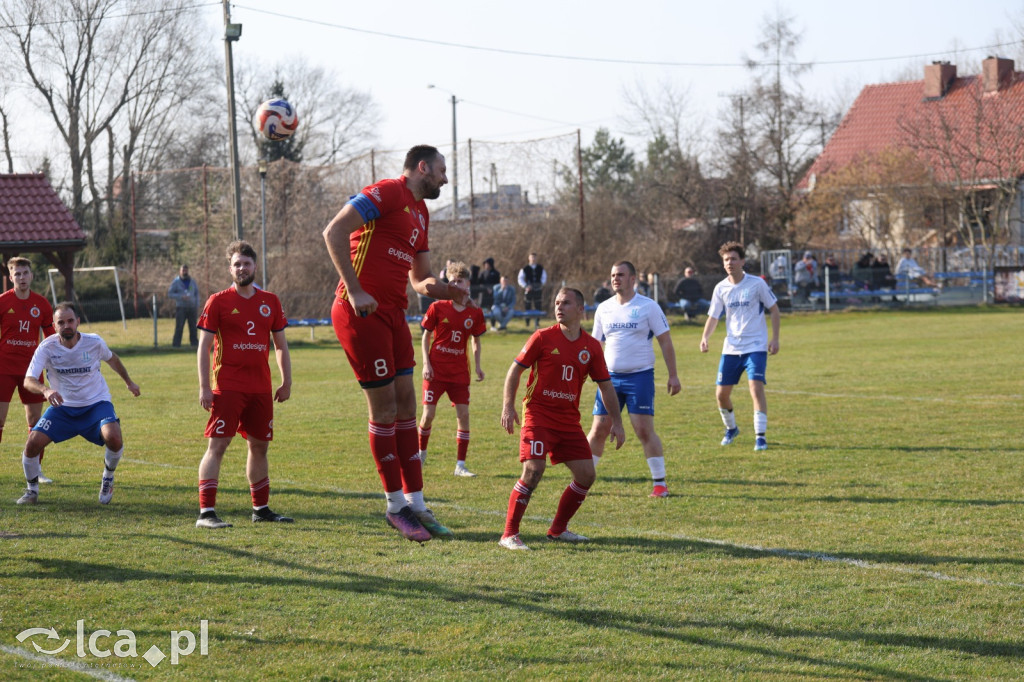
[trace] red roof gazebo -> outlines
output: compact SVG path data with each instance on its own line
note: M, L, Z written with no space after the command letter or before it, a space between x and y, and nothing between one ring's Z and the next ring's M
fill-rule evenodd
M25 253L42 253L64 277L66 299L71 301L73 289L73 266L74 254L86 246L86 236L68 209L43 174L0 174L0 255L5 263L9 258Z

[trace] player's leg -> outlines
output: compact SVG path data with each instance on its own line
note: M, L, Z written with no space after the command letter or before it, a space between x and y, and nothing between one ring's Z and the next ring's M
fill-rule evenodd
M612 422L605 407L601 396L601 392L597 390L594 406L592 410L593 419L591 427L587 437L590 445L593 460L595 468L603 455L604 446L610 434Z
M411 370L397 375L394 382L397 409L395 427L396 450L401 468L402 488L405 500L412 513L429 535L435 537L453 537L453 532L437 521L432 512L426 505L423 492L423 480L422 461L419 455L416 415L416 394Z
M533 492L541 481L546 465L543 442L536 439L529 439L524 435L520 445L520 458L523 464L521 476L512 489L509 500L504 531L499 543L504 548L516 550L525 550L529 549L522 541L519 536L521 521L525 513ZM539 457L533 454L539 452Z
M588 448L585 437L581 430L577 437L564 438L555 446L557 455L552 454L552 463L563 461L572 474L572 479L560 498L555 516L547 533L548 539L569 542L587 542L587 537L572 532L567 529L568 524L583 503L596 478L596 472L592 458L586 456Z
M731 396L733 388L738 382L743 369L741 362L741 356L723 354L720 359L718 378L716 384L716 398L719 412L725 428L725 432L721 442L723 446L731 444L739 432L736 422Z
M767 449L766 433L767 425L767 404L765 392L767 353L763 352L749 353L746 362L746 369L749 387L754 409L753 420L755 436L755 443L754 450L759 451Z
M273 440L273 395L269 393L245 394L245 404L241 414L239 432L247 441L246 474L250 489L253 522L293 522L292 518L273 512L269 507L269 497L271 488L269 476L269 461L268 456L269 442Z
M15 502L20 505L35 504L38 500L38 490L40 469L39 460L39 454L51 440L49 436L39 431L31 431L26 442L22 457L22 462L26 483L26 488L22 496Z
M227 448L233 439L233 435L229 437L221 437L211 436L208 440L208 447L200 461L198 473L199 515L195 527L210 528L218 528L229 527L233 524L222 521L217 515L215 509L219 478L222 461Z
M423 411L418 428L418 454L421 462L421 466L425 466L429 441L431 433L432 423L436 414L436 406L440 397L436 388L431 382L424 381L422 390L423 396Z
M454 475L461 477L475 477L476 475L468 470L466 466L466 461L470 440L470 430L469 407L468 403L461 403L455 402L455 406L457 425L456 439L457 451L457 460Z
M2 442L3 431L5 426L6 420L9 410L10 402L0 402L0 442Z
M635 414L630 412L630 420L634 431L642 446L646 461L652 478L653 487L650 497L667 497L666 470L662 441L655 431L653 415L641 414Z
M252 522L282 522L289 523L293 522L293 518L273 512L269 507L270 486L268 453L269 441L254 438L251 433L247 433L247 449L246 474L249 484L253 510L252 515Z
M26 391L26 392L40 400L36 401L30 398L31 402L25 402L26 396L22 396L25 408L27 425L30 432L42 416L43 400L43 396ZM39 482L45 484L53 483L52 479L44 475L40 468ZM40 467L45 453L45 449L39 453ZM2 433L2 427L0 427L0 433Z
M123 454L123 440L119 422L113 416L101 424L100 431L105 450L104 455L104 469L101 479L101 485L99 495L100 504L107 504L111 501L114 487L114 473Z

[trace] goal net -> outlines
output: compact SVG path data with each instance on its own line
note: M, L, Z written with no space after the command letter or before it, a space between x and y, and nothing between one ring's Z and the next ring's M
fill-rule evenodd
M124 301L120 284L118 270L116 266L98 266L96 267L77 267L73 268L73 273L101 273L112 272L117 295L117 301L122 322L123 328L127 329ZM58 301L54 279L54 274L60 274L58 269L51 268L47 270L48 280L53 304L55 307ZM83 319L87 322L89 321L85 307L79 299L73 287L72 289L72 296L74 301L79 304Z

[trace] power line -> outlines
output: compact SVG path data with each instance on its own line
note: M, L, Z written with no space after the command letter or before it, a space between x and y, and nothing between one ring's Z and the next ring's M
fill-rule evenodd
M581 56L527 51L469 44L403 35L367 29L260 9L235 2L234 7L265 15L367 35L460 49L528 57L595 63L603 63L627 65L702 68L748 68L748 62L681 62ZM949 54L987 50L1016 45L1017 40L969 48L937 51L924 53L893 56L839 60L827 60L812 62L784 62L770 65L795 66L837 65L920 59Z

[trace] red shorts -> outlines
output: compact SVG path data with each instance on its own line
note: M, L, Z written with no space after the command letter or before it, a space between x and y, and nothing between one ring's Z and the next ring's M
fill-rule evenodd
M204 434L206 438L231 438L237 433L247 440L250 433L256 440L273 441L273 396L269 393L247 393L232 391L222 391L213 393L213 403L209 419Z
M558 431L541 427L531 426L523 426L521 433L520 458L521 463L533 459L544 459L548 454L553 465L568 461L587 460L592 459L592 452L586 436L581 429L570 431Z
M424 380L422 385L423 389L423 405L438 405L443 394L447 393L453 405L460 404L469 405L469 400L470 392L468 384L450 382L435 380L429 382Z
M411 374L416 364L411 335L404 311L396 308L379 308L372 314L366 317L357 316L348 301L336 297L332 310L332 323L337 337L344 350L357 379L365 389L389 384L397 374Z
M19 394L20 399L23 404L36 404L44 402L44 398L42 394L37 394L23 387L24 375L5 375L0 375L0 402L10 402L16 388Z

